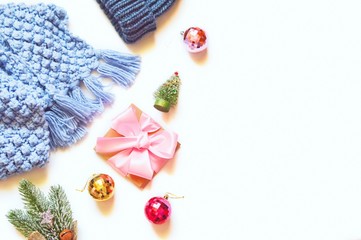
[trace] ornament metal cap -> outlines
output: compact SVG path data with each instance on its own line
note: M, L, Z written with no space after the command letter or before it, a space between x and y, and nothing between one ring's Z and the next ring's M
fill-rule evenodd
M158 98L155 100L154 107L160 111L165 112L169 112L170 108L170 104L169 101L159 98Z

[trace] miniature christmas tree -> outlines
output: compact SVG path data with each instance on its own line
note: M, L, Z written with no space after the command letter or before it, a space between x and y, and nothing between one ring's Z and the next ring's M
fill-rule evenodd
M175 72L165 83L160 86L154 94L155 100L154 107L160 111L165 112L169 112L170 108L176 105L178 100L179 90L181 82L181 81L178 75L178 72Z
M14 225L16 229L29 239L35 239L58 240L68 239L75 240L76 238L76 222L73 221L71 208L64 191L61 186L51 186L50 191L47 197L37 188L32 183L24 179L19 182L19 191L23 201L25 210L16 209L10 210L6 216L10 223Z

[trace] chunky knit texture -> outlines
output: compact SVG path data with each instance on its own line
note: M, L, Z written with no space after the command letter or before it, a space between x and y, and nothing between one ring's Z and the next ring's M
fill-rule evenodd
M156 17L158 17L168 10L173 4L176 0L96 0L113 25L115 29L121 38L127 43L133 43L140 39L147 33L156 30Z
M102 77L111 78L116 82L124 86L130 86L135 78L140 66L140 58L129 54L123 54L109 50L97 51L81 39L71 34L67 28L67 15L65 11L55 5L39 4L35 5L17 4L0 5L0 179L22 172L28 171L35 167L42 167L48 162L50 151L60 147L67 147L81 139L86 133L86 127L96 114L101 113L104 109L103 104L112 103L113 96L106 92L101 81ZM81 88L79 84L83 84L86 88ZM99 74L93 75L94 70ZM84 90L90 93L85 95Z

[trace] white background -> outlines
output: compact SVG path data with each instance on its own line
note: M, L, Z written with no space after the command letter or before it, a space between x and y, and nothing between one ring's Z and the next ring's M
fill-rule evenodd
M125 45L94 0L42 0L65 7L69 15L69 27L72 33L82 38L97 49L105 48L137 54L142 57L142 66L134 85L128 90L116 87L111 90L117 95L116 102L89 126L89 133L81 142L65 150L53 152L48 166L0 182L0 239L24 239L4 217L10 209L23 207L17 188L20 179L27 178L46 192L51 185L59 184L64 187L79 225L79 239L137 239L236 239L259 240L361 240L361 3L357 0L317 0L289 1L285 0L223 1L179 1L165 14L157 19L158 29L133 45ZM108 130L111 119L126 108L132 102L163 125L179 134L181 146L175 159L169 162L145 189L141 190L118 174L92 151L96 140ZM147 221L143 212L144 205L150 197L164 194L166 192L184 195L185 199L171 200L173 213L169 224L154 226ZM153 108L153 93L176 70L183 80L178 105L166 115ZM82 188L90 175L101 172L111 175L116 183L116 193L112 200L100 203L93 201L87 192L80 193L74 189ZM197 25L207 31L209 39L208 52L192 56L184 49L180 32ZM29 4L41 1L27 0ZM4 4L10 0L0 0Z

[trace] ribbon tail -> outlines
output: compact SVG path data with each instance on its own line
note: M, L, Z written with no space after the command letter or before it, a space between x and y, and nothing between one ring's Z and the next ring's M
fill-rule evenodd
M154 170L153 170L150 162L150 158L148 150L144 149L140 149L142 150L133 150L131 156L132 158L130 162L129 160L129 166L128 173L131 174L139 176L143 178L151 180L152 179L154 174Z
M151 165L152 168L155 173L158 173L161 169L170 159L162 158L159 157L155 155L150 152L149 153Z
M108 164L112 166L114 169L122 175L125 176L128 174L129 168L130 163L132 158L132 150L125 150L120 152L108 159Z

